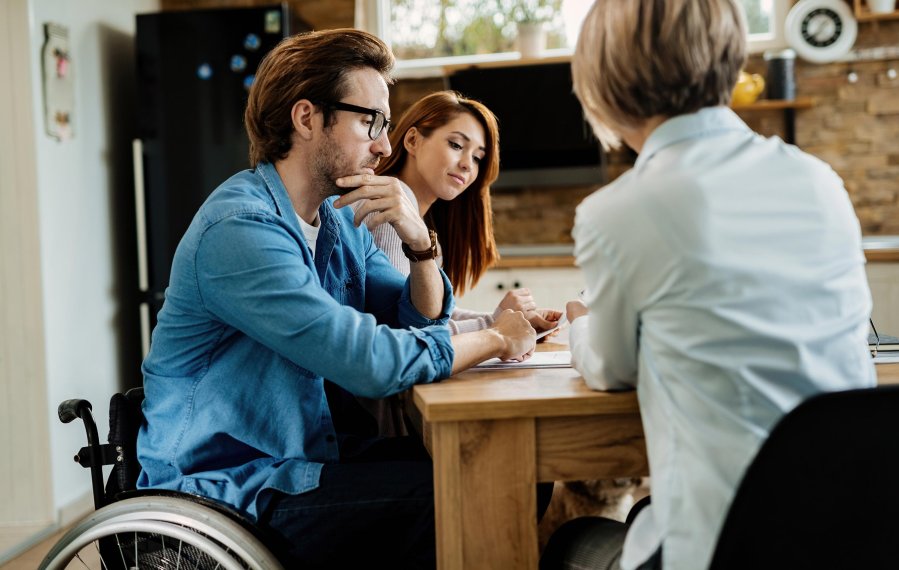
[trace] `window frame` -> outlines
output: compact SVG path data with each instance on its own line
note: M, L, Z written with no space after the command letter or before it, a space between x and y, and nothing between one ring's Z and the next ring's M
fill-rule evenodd
M399 78L410 77L437 77L443 75L444 66L468 65L520 60L520 54L516 52L498 52L500 53L441 57L405 60L397 60L393 75ZM375 34L391 46L390 21L390 0L356 0L355 11L355 27ZM761 53L769 49L779 49L788 47L784 31L786 17L792 5L792 0L772 0L773 4L772 32L768 34L756 34L755 38L750 37L748 44L748 53L753 54ZM553 59L572 55L573 48L545 50L542 57Z

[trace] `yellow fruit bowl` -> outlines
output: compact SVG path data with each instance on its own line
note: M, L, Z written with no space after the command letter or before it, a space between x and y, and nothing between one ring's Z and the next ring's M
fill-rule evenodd
M738 106L751 104L755 102L764 89L765 85L765 78L758 74L751 74L741 71L737 83L734 88L732 95L732 105Z

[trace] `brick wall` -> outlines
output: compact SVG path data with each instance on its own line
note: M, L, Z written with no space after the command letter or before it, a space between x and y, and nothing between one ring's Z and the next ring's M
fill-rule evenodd
M899 72L899 60L815 65L796 60L797 96L811 96L816 102L814 108L796 111L796 143L805 150L829 163L844 180L866 235L899 234L899 79L888 79L887 70L892 68ZM493 199L497 241L501 244L568 243L576 205L594 188L584 187L524 187L513 189L493 189ZM397 116L421 95L443 88L443 79L401 79L393 90L391 104L393 115ZM856 48L899 45L899 20L874 23L860 23ZM784 113L777 111L746 111L739 113L749 126L762 134L784 136ZM635 155L628 149L608 155L607 172L611 180L632 166ZM765 74L765 64L760 56L752 56L746 70ZM848 83L847 76L851 70L859 76L856 84Z

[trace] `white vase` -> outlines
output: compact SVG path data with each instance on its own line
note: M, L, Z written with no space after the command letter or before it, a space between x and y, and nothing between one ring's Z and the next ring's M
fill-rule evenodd
M867 0L869 8L872 13L880 14L893 12L896 9L895 0Z
M537 58L544 51L546 42L545 31L541 22L532 23L518 22L517 26L518 32L518 50L522 58Z

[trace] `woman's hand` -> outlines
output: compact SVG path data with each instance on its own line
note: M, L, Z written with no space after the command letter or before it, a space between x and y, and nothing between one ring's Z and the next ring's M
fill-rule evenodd
M551 309L542 308L535 311L533 316L527 319L538 334L557 327L562 316L562 312ZM556 330L540 338L537 342L544 342L548 339L557 335L560 331Z
M524 313L525 317L528 318L533 315L537 307L535 302L528 288L520 288L507 292L499 304L496 314L506 310L518 311Z

